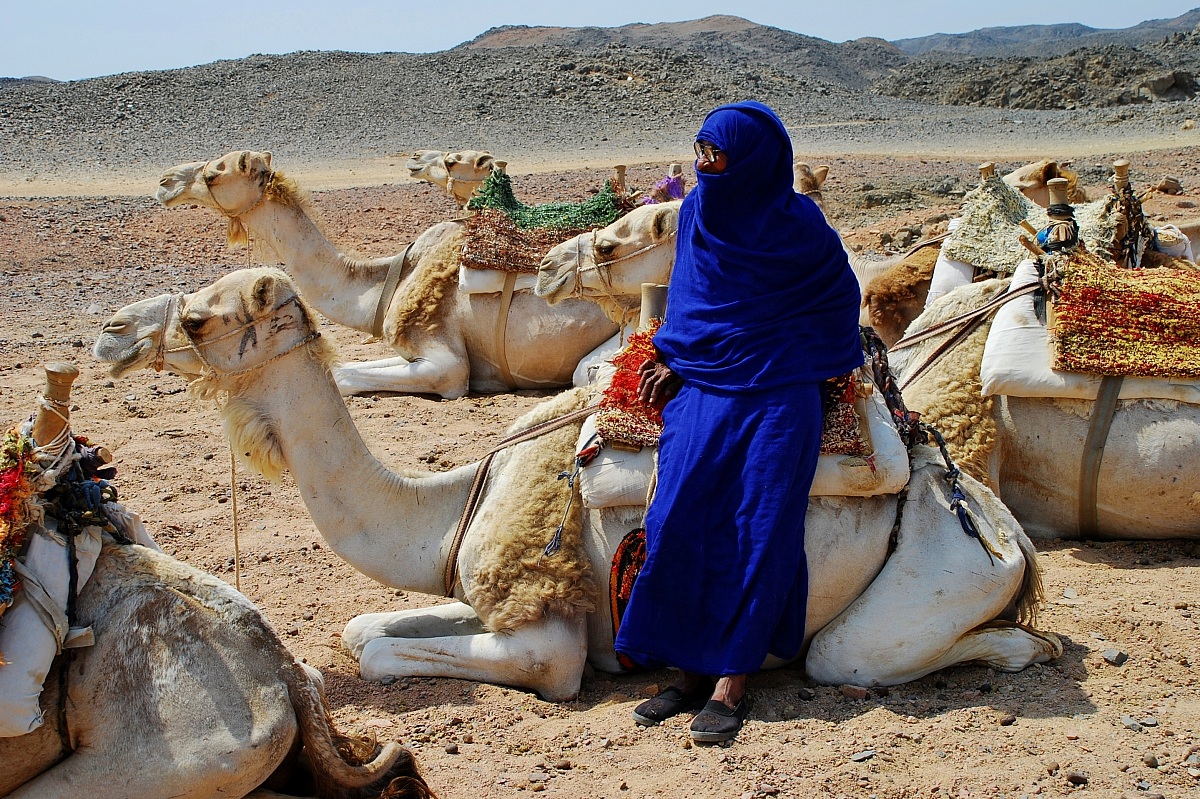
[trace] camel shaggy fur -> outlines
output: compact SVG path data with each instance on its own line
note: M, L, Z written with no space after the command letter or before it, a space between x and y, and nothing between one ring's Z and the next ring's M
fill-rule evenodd
M427 229L404 254L365 260L340 254L307 214L305 197L293 180L272 168L271 153L238 151L213 161L184 164L168 170L161 179L157 197L164 205L199 204L228 217L230 242L252 241L274 253L296 279L305 296L330 320L384 338L401 357L338 366L333 373L343 394L379 391L435 394L454 399L469 392L493 393L519 389L544 389L569 386L578 363L618 331L591 303L571 303L554 309L528 291L504 293L470 294L458 291L454 279L466 229L461 222L445 222ZM398 275L393 294L385 296L389 274Z
M490 174L496 163L490 152L471 150L452 152L442 152L434 150L420 150L413 153L405 165L411 178L432 183L441 187L457 204L460 209L465 208L477 189Z
M328 356L312 338L313 326L289 279L276 269L238 271L175 303L167 296L133 303L110 320L96 345L96 355L122 371L150 365L160 350L172 370L198 379L197 388L250 410L264 434L244 435L226 421L237 450L272 449L290 472L318 529L334 551L365 574L389 586L433 594L450 591L460 602L415 610L361 615L348 623L342 639L369 680L412 675L453 677L524 687L556 701L575 697L587 661L603 671L622 671L613 648L614 623L605 613L585 611L608 593L612 558L624 536L641 524L644 506L585 509L577 546L571 520L563 530L563 553L577 561L575 577L537 577L560 556L545 553L574 489L556 475L572 465L577 424L497 453L460 548L453 546L477 471L476 463L439 474L390 473L369 453L328 375ZM1058 639L1020 625L992 624L1000 616L1030 614L1036 606L1036 566L1030 542L1004 508L981 485L965 477L967 501L996 557L962 532L935 452L914 460L909 499L899 522L896 545L929 565L920 574L887 559L899 506L897 496L812 499L807 524L812 594L809 601L810 673L823 683L898 684L968 657L1011 671L1061 654ZM522 420L522 425L581 406L588 392L575 389L549 401ZM518 572L535 574L531 601L514 595L513 607L537 605L538 613L510 614L507 596ZM525 502L534 481L544 483L545 507L519 518L511 502ZM834 633L826 643L821 632L830 624ZM332 461L341 465L335 474L323 466ZM850 634L849 629L871 629L870 635ZM238 340L254 342L243 352Z

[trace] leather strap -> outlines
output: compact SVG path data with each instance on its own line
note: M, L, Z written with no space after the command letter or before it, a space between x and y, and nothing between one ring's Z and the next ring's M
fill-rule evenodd
M384 319L403 275L407 262L412 243L408 243L399 255L394 258L389 266L372 324L371 333L375 338L382 338Z
M1116 408L1124 378L1120 376L1104 376L1102 380L1089 423L1089 429L1084 444L1081 464L1078 515L1078 532L1082 538L1093 537L1098 533L1097 493L1099 472L1107 439Z
M458 580L458 557L468 529L478 508L483 493L483 489L491 463L497 453L509 447L533 439L593 413L600 407L598 403L580 408L513 434L500 441L497 445L487 452L478 464L458 526L451 541L444 573L445 597L453 596L455 586Z
M511 373L507 359L505 343L507 324L516 282L518 275L513 271L507 271L505 277L501 299L494 330L495 350L497 359L497 363L506 386L510 390L517 387Z
M903 337L887 349L891 352L908 347L975 319L990 314L1004 304L1014 299L1034 292L1042 287L1041 282L1035 281L1019 288L997 296L977 308L908 336Z

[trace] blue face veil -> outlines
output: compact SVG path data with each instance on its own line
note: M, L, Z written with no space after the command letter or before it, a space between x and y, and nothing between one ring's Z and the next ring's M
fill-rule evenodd
M680 214L676 261L672 275L665 322L654 340L666 363L686 380L718 389L737 391L770 389L801 382L815 382L851 371L863 362L857 324L861 295L840 240L814 202L792 190L792 148L785 127L769 107L750 101L719 107L709 114L696 138L713 143L727 155L728 165L720 174L698 174L697 188L684 200Z

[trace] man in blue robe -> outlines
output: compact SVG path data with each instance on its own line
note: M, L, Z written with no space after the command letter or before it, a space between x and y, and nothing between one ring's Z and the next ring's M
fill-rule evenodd
M696 139L698 184L681 205L676 257L664 321L654 340L658 358L643 365L640 393L649 402L674 395L665 409L656 493L646 516L647 559L636 581L616 639L616 649L640 665L681 669L677 682L633 711L636 722L652 725L709 700L691 724L692 738L704 742L726 741L737 735L747 714L746 675L759 669L768 654L787 660L797 657L803 643L808 587L803 525L822 434L822 381L854 370L863 360L858 327L860 292L839 238L812 200L792 190L792 147L784 125L769 107L753 101L719 107L708 115Z

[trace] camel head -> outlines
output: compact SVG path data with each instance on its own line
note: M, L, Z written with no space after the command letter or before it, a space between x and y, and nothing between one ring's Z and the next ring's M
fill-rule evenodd
M287 275L274 267L236 270L193 294L165 295L136 302L118 311L104 326L92 352L99 361L112 364L111 372L116 377L138 368L170 369L194 381L201 379L222 390L235 390L234 377L249 376L271 361L282 357L300 346L319 340L312 315ZM332 346L325 343L321 358L332 361Z
M675 253L674 238L677 231L681 201L640 206L606 227L581 234L552 248L540 264L535 292L552 304L571 296L590 299L598 303L615 323L622 324L635 315L640 304L642 282L667 284L674 263Z
M809 197L814 200L824 213L825 209L822 187L828 175L829 167L825 165L813 167L801 160L796 159L793 164L794 181L793 186L796 191Z
M269 200L292 206L303 205L304 197L292 180L273 170L271 152L235 151L210 161L185 163L168 169L160 179L156 197L164 206L199 205L212 209L231 220L228 234L229 244L245 244L249 238L241 218Z
M190 380L199 376L203 370L203 363L192 349L190 343L179 324L179 309L186 296L166 294L129 304L121 309L105 323L93 349L93 355L97 360L110 365L110 374L116 378L136 369L150 368L160 371L168 369L184 376Z
M432 183L442 187L461 207L465 207L477 188L493 170L495 162L493 157L489 152L470 150L455 152L441 152L433 150L416 151L405 163L411 178Z
M1088 201L1086 194L1078 185L1078 175L1057 162L1052 160L1042 160L1019 168L1003 176L1003 182L1020 191L1031 201L1044 208L1050 204L1047 182L1052 179L1063 178L1068 180L1068 200L1072 203L1080 203Z

